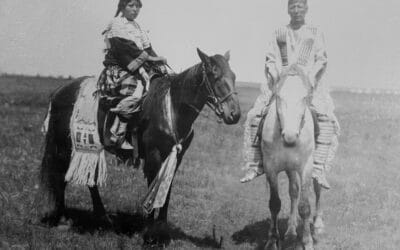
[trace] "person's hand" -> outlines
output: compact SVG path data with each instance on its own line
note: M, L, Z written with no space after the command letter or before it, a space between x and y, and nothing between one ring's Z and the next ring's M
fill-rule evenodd
M156 61L159 61L165 64L167 64L167 59L166 58L162 56L158 56L157 58L158 60Z
M160 56L156 56L156 57L151 56L147 59L150 61L155 62L161 62L165 64L167 64L167 59L164 57Z
M159 68L162 74L168 74L168 71L165 65L160 65Z

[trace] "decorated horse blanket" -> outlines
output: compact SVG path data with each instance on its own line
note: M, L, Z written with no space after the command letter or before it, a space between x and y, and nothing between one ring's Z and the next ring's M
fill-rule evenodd
M97 83L96 78L91 77L86 79L82 83L73 109L73 113L70 122L70 126L72 145L72 152L70 164L65 177L65 181L75 184L92 186L104 184L107 176L107 168L104 148L100 141L97 116L99 100L98 96L95 93L97 89Z

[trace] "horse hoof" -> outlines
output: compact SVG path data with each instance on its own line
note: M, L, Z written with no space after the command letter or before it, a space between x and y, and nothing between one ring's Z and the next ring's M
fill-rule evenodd
M314 250L314 248L312 243L309 243L304 246L304 250Z
M324 227L314 227L314 234L318 236L321 235L322 235L326 232L325 231Z
M289 230L285 233L284 240L286 242L293 242L297 240L297 234L295 230L294 231L292 230L289 231Z
M323 221L321 217L316 217L314 222L313 225L313 231L314 235L320 235L324 234L325 230L324 229L324 225Z
M278 250L278 248L279 250L278 241L274 239L272 240L268 240L267 244L265 245L264 250Z
M108 215L102 215L97 217L98 219L98 224L100 228L113 228L113 224L114 225L112 220L111 219Z
M51 227L57 227L60 223L61 219L62 221L62 216L58 213L47 213L49 214L45 214L40 220L40 223L46 226Z
M304 245L303 244L299 242L299 243L296 244L295 249L298 250L314 250L313 243L309 243Z
M71 219L68 219L68 220L63 216L58 223L57 228L57 230L62 231L67 231L71 229L73 223Z
M156 246L165 246L169 244L171 240L171 238L168 229L164 224L157 223L152 226L147 228L143 236L144 242L145 245Z

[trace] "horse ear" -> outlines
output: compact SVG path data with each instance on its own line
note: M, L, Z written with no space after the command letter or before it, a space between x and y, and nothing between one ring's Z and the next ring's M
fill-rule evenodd
M206 66L209 67L211 65L210 58L203 52L198 48L197 47L197 52L202 62L205 63Z
M228 50L224 55L225 58L228 62L230 59L230 51Z

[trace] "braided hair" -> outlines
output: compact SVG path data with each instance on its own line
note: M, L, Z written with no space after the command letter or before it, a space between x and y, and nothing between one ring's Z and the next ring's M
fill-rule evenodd
M135 1L137 2L139 7L141 8L142 7L142 3L141 0L119 0L118 6L115 16L116 18L120 13L131 1Z

